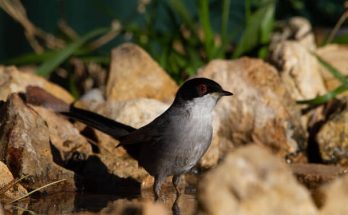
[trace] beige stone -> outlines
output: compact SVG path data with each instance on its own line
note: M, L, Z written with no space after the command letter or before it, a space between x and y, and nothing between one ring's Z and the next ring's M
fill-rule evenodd
M348 74L348 46L342 45L331 44L320 48L316 50L316 53L332 66L340 71L343 75L347 76ZM325 67L321 65L320 67L320 71L325 81L326 86L329 91L333 90L341 84ZM344 94L347 95L346 91Z
M167 102L173 99L177 89L177 85L161 67L141 48L137 45L126 43L112 50L111 62L111 66L106 88L106 96L107 100L116 100L120 101L138 98L152 98Z
M290 94L294 100L305 100L312 99L319 95L323 95L327 92L322 78L320 72L319 68L319 63L315 56L305 47L298 42L290 41L286 41L277 44L272 51L271 57L272 61L276 64L280 71L280 75L283 82L287 88Z
M0 198L3 199L11 199L13 200L21 197L27 194L27 190L19 183L18 183L14 185L4 193L0 193ZM4 163L0 161L0 189L4 188L5 187L15 180L12 174L8 168ZM1 206L0 204L0 215L1 213Z
M323 190L326 194L324 206L321 208L320 215L344 215L348 214L347 197L348 199L348 177L346 174L345 176L341 178L334 181L328 185L323 188Z
M6 67L0 66L0 100L6 100L8 96L12 93L21 92L25 92L27 86L38 86L44 89L52 94L57 97L68 103L70 103L74 100L72 96L65 90L59 86L48 81L43 78L38 76L31 73L27 73L19 71L16 67Z
M207 173L199 183L198 198L198 215L224 215L228 214L241 215L299 215L317 215L317 210L312 201L309 192L297 182L288 166L282 161L260 146L252 145L240 148L233 152L229 153L221 164Z
M71 171L64 169L53 161L59 159L56 154L52 152L49 136L49 130L43 118L35 111L24 103L18 95L19 94L11 94L7 102L1 105L0 112L2 113L0 116L0 160L3 160L15 177L19 178L25 176L30 176L22 184L29 189L34 189L55 181L62 179L66 179L67 180L50 187L46 188L46 191L52 190L57 191L71 191L76 189L75 184L75 174Z
M198 75L212 79L221 84L224 89L234 93L232 97L222 99L217 105L215 109L216 117L220 124L218 132L220 140L220 150L227 151L231 148L252 142L264 145L284 158L289 153L294 153L304 148L306 143L306 135L301 125L299 112L275 69L271 66L261 60L248 58L242 58L234 61L222 60L215 60L209 63Z

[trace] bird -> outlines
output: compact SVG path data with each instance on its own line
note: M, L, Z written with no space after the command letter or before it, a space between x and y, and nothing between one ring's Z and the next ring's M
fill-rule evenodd
M117 139L120 143L117 147L121 146L125 148L129 155L138 161L139 165L143 167L154 179L153 191L156 199L160 198L161 186L167 177L172 176L172 183L176 191L177 197L180 193L178 186L182 175L190 171L199 161L207 150L211 143L213 131L213 110L220 98L234 94L225 90L216 82L210 79L204 78L192 78L183 83L176 93L174 100L167 110L148 124L138 129L132 127L105 117L95 113L72 106L68 112L61 112L66 116L82 122L91 127L99 130Z

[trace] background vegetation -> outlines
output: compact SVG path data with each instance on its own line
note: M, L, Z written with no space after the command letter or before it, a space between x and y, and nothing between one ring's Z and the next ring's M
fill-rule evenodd
M127 41L133 42L141 46L179 83L196 72L199 67L216 58L235 58L245 55L263 58L267 57L271 33L280 22L297 15L307 17L311 22L315 29L332 29L339 18L344 12L344 0L246 0L242 1L222 0L131 0L123 1L101 0L37 0L33 1L23 0L0 0L0 34L0 63L4 64L27 65L38 65L37 73L43 76L52 78L58 67L67 71L66 77L69 83L66 87L77 96L83 90L76 85L78 79L71 60L78 59L81 64L95 63L107 69L110 60L109 55L111 48ZM343 43L347 42L347 35L341 34L337 41Z

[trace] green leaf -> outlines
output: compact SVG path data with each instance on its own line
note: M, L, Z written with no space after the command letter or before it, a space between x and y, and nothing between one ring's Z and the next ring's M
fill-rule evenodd
M348 34L341 34L343 35L339 35L334 38L332 42L333 43L344 44L348 44Z
M336 97L338 95L348 90L348 85L342 85L324 95L316 97L316 98L308 100L300 100L296 102L299 104L305 104L316 105L320 105L325 103Z
M211 27L209 11L209 0L198 0L198 14L200 22L200 23L202 26L204 34L204 39L203 43L204 43L205 50L207 54L208 59L210 60L213 58L214 50L214 40L213 35L214 37Z
M227 35L227 31L229 20L229 14L230 10L231 0L223 0L222 9L222 18L221 31L222 45L223 49L226 45L228 41Z
M272 32L274 15L275 1L271 1L266 4L258 9L249 17L248 23L246 23L246 28L243 33L239 42L233 54L234 59L235 58L239 57L246 52L251 50L257 46L261 43L265 43L269 41L271 30Z
M170 8L176 12L180 17L185 24L189 27L192 32L196 32L195 28L195 24L193 18L192 18L190 13L187 8L182 1L183 0L170 0L169 2Z
M51 51L47 51L41 54L33 53L29 53L21 55L17 57L2 61L1 64L12 64L17 65L30 64L34 64L41 63L47 60L52 57L55 53L56 52Z
M82 46L89 40L110 30L109 28L103 28L101 29L97 29L93 31L86 34L64 48L60 50L59 50L50 57L38 68L37 73L37 74L42 76L44 77L48 77L52 71L67 59L76 51Z

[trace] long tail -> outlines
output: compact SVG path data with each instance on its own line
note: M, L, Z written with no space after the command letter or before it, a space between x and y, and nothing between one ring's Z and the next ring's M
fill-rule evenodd
M89 111L74 107L72 104L70 107L70 111L68 112L63 112L61 113L71 118L81 122L85 124L90 127L97 129L111 136L116 139L118 139L123 136L127 135L132 132L136 130L135 128L110 119L90 111Z

